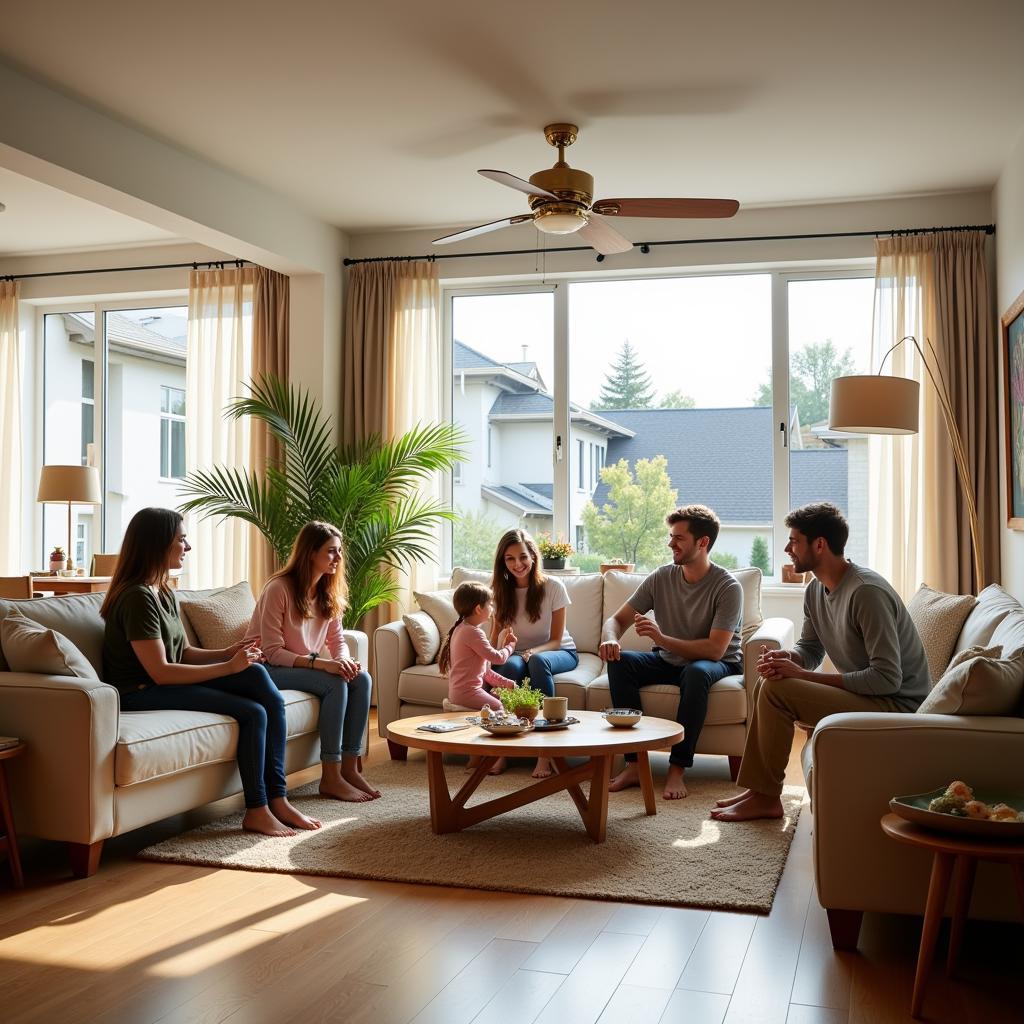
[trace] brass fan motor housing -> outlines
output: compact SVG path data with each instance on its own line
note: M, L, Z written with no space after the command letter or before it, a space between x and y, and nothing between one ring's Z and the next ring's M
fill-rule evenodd
M529 178L530 183L555 194L562 200L579 203L588 208L593 198L594 190L594 180L592 175L584 171L572 168L565 164L557 165L553 167L537 172ZM534 209L552 201L543 197L530 196L530 205Z

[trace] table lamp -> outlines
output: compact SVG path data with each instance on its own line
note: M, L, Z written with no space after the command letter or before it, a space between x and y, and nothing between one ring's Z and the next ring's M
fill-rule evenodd
M74 570L72 552L72 503L98 505L102 503L102 498L98 471L94 467L73 465L44 465L41 470L37 497L37 501L43 503L67 503L68 513L66 570Z

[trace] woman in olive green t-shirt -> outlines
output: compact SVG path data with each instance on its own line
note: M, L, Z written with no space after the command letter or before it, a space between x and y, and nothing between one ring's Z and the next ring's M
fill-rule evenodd
M145 508L135 514L127 528L109 590L100 611L106 622L103 655L105 680L118 688L124 712L176 709L210 712L233 716L239 724L237 759L247 808L242 823L244 830L275 836L295 835L295 829L319 829L321 823L302 814L288 802L284 766L286 728L283 698L264 667L258 663L262 652L241 642L224 650L204 650L189 646L181 622L177 597L168 585L168 571L181 568L189 548L180 514L169 509Z

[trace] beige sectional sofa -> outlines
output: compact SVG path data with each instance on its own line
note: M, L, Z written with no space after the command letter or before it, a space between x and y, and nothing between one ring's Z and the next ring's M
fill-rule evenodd
M1024 719L1017 715L985 717L964 715L847 713L830 716L820 721L804 751L804 769L812 799L814 867L819 900L827 912L836 948L855 947L863 911L923 914L932 862L928 853L888 839L878 824L893 796L928 792L959 778L978 788L1009 794L1024 795ZM983 590L957 636L954 655L974 646L1002 646L1004 658L1024 646L1024 607L998 585ZM979 866L970 915L988 919L1020 919L1022 913L1007 866L983 862Z
M761 570L751 568L734 571L744 590L743 638L745 672L719 680L711 689L707 719L696 748L698 753L728 755L733 778L738 770L747 730L748 693L756 679L755 662L760 647L787 647L793 644L793 624L786 618L762 619L760 600ZM566 613L567 628L578 647L580 662L575 670L555 676L556 695L566 696L572 710L601 710L611 705L606 668L598 655L602 623L628 599L645 576L640 574L610 571L605 574L561 575L572 603ZM447 693L447 677L441 674L435 660L428 664L418 664L409 630L401 619L378 628L373 636L380 736L387 736L387 724L397 719L440 712ZM679 688L659 684L642 690L643 711L653 716L674 719L678 705ZM491 574L455 568L451 580L452 588L466 580L489 582ZM651 644L630 628L621 639L625 650L650 650ZM406 748L388 740L392 758L405 758Z
M0 734L18 736L28 745L25 754L9 764L16 825L22 834L70 843L72 870L80 877L95 872L104 840L152 822L240 792L241 784L235 761L237 725L230 717L200 712L120 712L118 690L101 681L103 624L98 611L104 595L91 594L25 601L0 601L0 623L14 611L66 637L84 656L98 678L10 670L8 662L0 656ZM299 691L284 691L288 730L285 771L292 773L318 762L318 698ZM200 603L207 614L223 599L226 616L248 620L239 604L239 591L244 588L250 613L253 603L247 584L223 590L179 592L190 644L201 645L188 615L189 603ZM367 663L368 646L366 634L346 631L347 642L358 660Z

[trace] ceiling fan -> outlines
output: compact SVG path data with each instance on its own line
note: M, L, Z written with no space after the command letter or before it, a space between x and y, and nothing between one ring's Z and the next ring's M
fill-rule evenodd
M629 251L634 246L605 219L613 217L674 218L721 218L734 216L739 207L738 201L719 199L603 199L594 201L594 178L589 173L569 167L564 158L564 149L577 141L578 127L567 123L554 123L543 128L547 142L558 149L558 159L552 168L536 172L528 181L501 170L481 169L478 174L528 195L532 213L515 215L434 239L433 244L449 244L505 227L532 221L537 229L548 234L563 235L575 233L599 253L607 255Z

